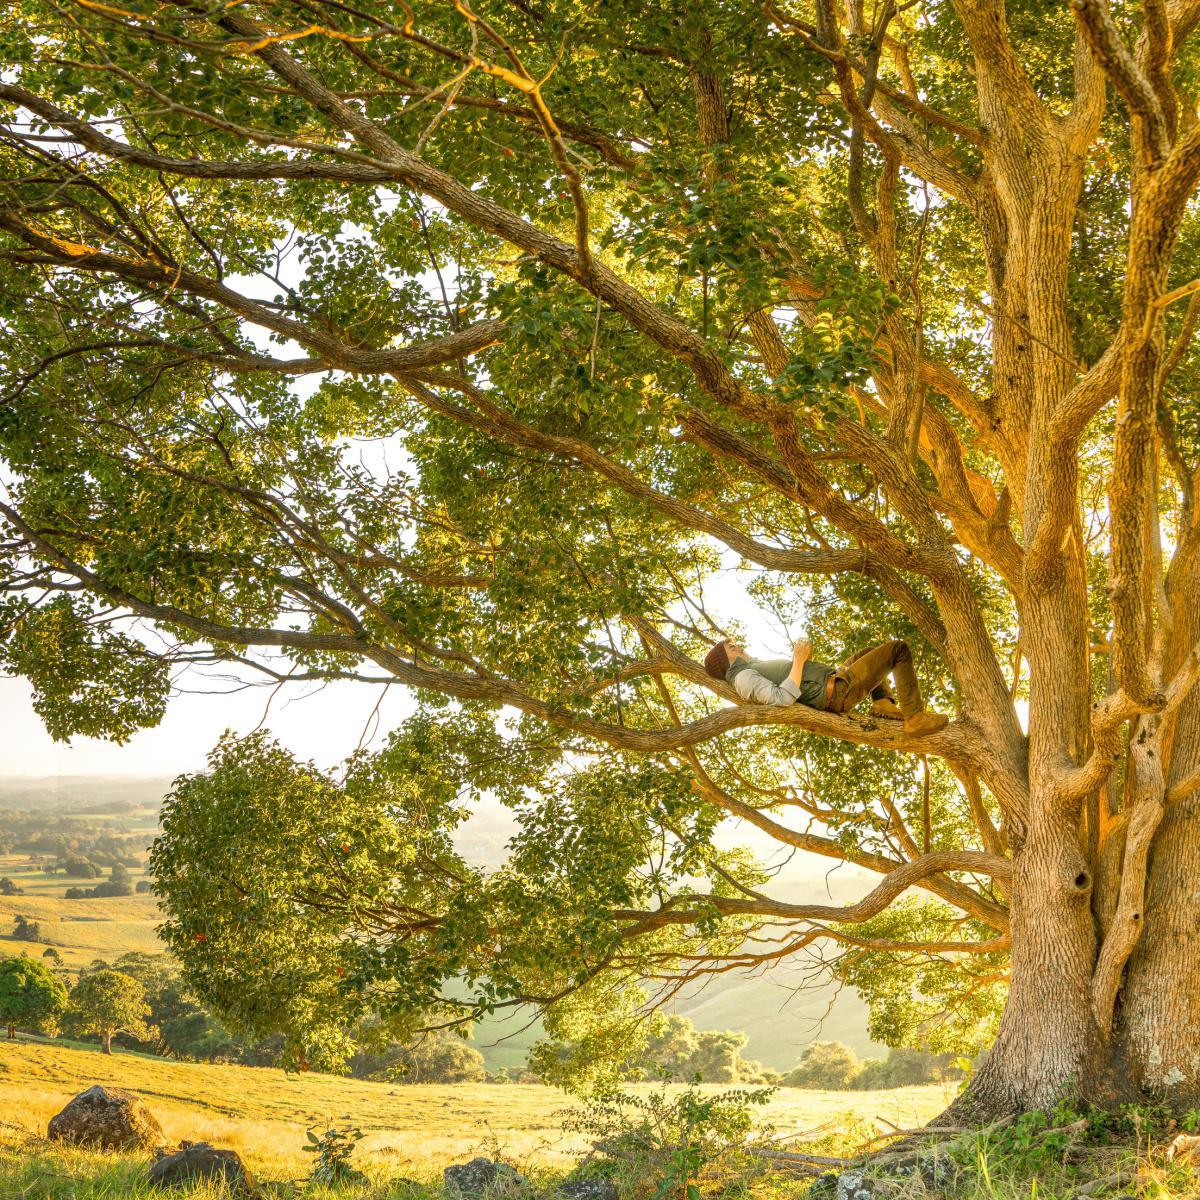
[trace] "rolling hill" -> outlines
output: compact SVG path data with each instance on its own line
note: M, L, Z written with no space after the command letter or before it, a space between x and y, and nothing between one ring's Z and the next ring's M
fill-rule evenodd
M205 1140L237 1150L258 1174L267 1179L296 1178L312 1167L302 1150L307 1125L318 1122L354 1123L366 1134L360 1148L367 1166L379 1171L437 1177L442 1167L480 1153L502 1153L514 1162L564 1163L582 1146L579 1136L563 1130L563 1114L574 1103L563 1092L539 1085L398 1085L316 1075L294 1075L272 1068L184 1063L122 1052L106 1057L95 1049L23 1040L0 1043L0 1115L27 1134L43 1134L48 1119L75 1094L96 1082L133 1091L149 1105L170 1140ZM944 1108L954 1090L938 1084L880 1092L825 1092L780 1088L761 1116L781 1132L798 1132L850 1114L868 1120L877 1116L905 1128L929 1119ZM0 1186L4 1181L0 1147Z

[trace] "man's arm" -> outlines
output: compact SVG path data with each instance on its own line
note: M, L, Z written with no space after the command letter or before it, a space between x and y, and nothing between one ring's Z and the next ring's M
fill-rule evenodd
M787 681L795 682L798 688L802 680L803 667L811 659L813 650L812 643L806 639L799 639L793 642L793 665Z
M790 675L781 685L776 685L760 673L752 668L744 668L734 677L733 686L738 695L749 703L785 706L794 704L799 696L799 688Z
M812 648L810 641L797 641L793 647L793 665L788 677L777 686L759 672L749 667L742 669L734 678L733 686L738 695L747 702L780 706L792 705L798 700L804 664L811 658Z

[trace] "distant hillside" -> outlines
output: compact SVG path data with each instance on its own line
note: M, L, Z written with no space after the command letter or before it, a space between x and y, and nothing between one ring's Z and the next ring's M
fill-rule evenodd
M814 1040L840 1040L863 1056L882 1056L885 1050L868 1037L866 1008L855 992L812 979L811 963L786 964L759 976L721 976L675 1000L669 1008L691 1018L702 1030L742 1030L750 1037L744 1055L782 1071L794 1065L804 1046ZM60 896L71 881L61 876L23 875L15 860L0 865L27 889L27 897L0 898L0 953L18 953L22 945L6 939L16 913L24 912L41 920L47 944L55 944L69 966L82 966L98 956L115 957L125 950L153 950L156 914L152 900L145 896L107 900L64 901ZM136 825L152 833L153 816L172 781L166 778L121 778L84 776L0 779L0 808L96 814L145 813ZM859 897L870 885L863 874L845 866L829 877L827 865L803 855L785 864L771 889L783 899L842 902ZM542 1033L540 1022L523 1012L479 1024L474 1039L491 1070L522 1066L529 1047ZM501 862L517 826L512 813L498 805L482 806L460 830L455 842L470 862L487 867Z
M158 806L171 785L171 778L79 776L0 777L0 809L37 810L71 809L82 812L116 811Z

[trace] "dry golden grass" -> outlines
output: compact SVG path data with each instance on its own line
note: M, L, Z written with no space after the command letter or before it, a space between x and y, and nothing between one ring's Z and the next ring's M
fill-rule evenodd
M128 951L161 952L163 948L154 929L162 919L155 898L149 895L95 899L66 900L63 895L69 886L93 887L98 880L80 880L42 873L16 873L0 856L0 878L8 874L26 894L18 896L0 896L0 958L23 954L39 958L47 947L55 947L68 968L84 967L97 958L113 959ZM39 922L42 941L34 943L17 941L10 937L18 913ZM142 872L130 871L135 885Z
M147 895L105 899L69 900L54 897L30 896L0 897L0 951L5 956L24 954L39 958L47 947L54 946L68 966L85 965L98 957L112 959L128 951L162 952L163 948L154 930L162 918L154 898ZM14 941L10 937L17 914L23 914L39 923L42 941L35 943Z
M206 1140L236 1149L265 1179L303 1176L312 1163L301 1151L308 1123L329 1120L356 1123L367 1135L359 1150L365 1162L395 1173L432 1178L446 1165L481 1152L501 1150L511 1162L551 1165L566 1162L580 1145L562 1131L562 1113L572 1102L561 1091L538 1085L394 1085L315 1075L289 1075L278 1069L183 1063L131 1054L105 1056L95 1050L21 1041L0 1044L0 1113L15 1114L29 1132L44 1132L45 1124L74 1094L95 1083L127 1088L145 1099L171 1140ZM820 1092L781 1088L762 1117L781 1131L806 1129L845 1116L876 1117L909 1126L927 1120L944 1108L952 1092L938 1085L881 1092Z

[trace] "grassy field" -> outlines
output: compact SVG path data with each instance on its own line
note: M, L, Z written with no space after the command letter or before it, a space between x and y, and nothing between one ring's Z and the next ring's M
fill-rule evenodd
M168 1141L201 1140L236 1150L262 1183L266 1200L303 1196L304 1200L449 1200L440 1187L443 1168L479 1154L503 1158L526 1174L530 1187L497 1194L489 1200L551 1200L556 1182L580 1163L585 1145L562 1128L571 1099L550 1088L529 1085L399 1086L317 1076L289 1076L278 1070L176 1063L130 1054L101 1055L97 1050L30 1041L0 1042L0 1196L5 1200L157 1200L144 1181L150 1154L109 1154L61 1146L43 1138L47 1121L74 1093L96 1082L121 1086L141 1096L159 1120ZM1198 1200L1200 1172L1185 1160L1170 1161L1165 1149L1172 1133L1136 1123L1121 1136L1108 1136L1103 1129L1049 1128L1035 1123L971 1135L956 1143L949 1185L930 1186L917 1176L894 1181L876 1195L894 1200ZM803 1133L807 1153L855 1154L874 1130L919 1125L942 1111L952 1092L940 1086L871 1093L826 1092L779 1089L760 1117L777 1136ZM355 1123L367 1134L354 1159L367 1182L328 1188L304 1183L313 1161L301 1149L308 1123ZM765 1171L760 1159L756 1172L702 1177L701 1200L799 1200L807 1181ZM618 1176L621 1200L655 1200L663 1183L661 1159L657 1173ZM188 1200L229 1200L222 1192L202 1186L188 1191Z
M127 1053L104 1056L95 1050L24 1040L0 1044L0 1118L27 1134L43 1134L48 1121L74 1094L95 1083L122 1087L141 1096L159 1120L169 1140L206 1140L235 1149L264 1179L300 1178L312 1164L302 1150L307 1124L351 1120L367 1134L359 1149L365 1165L374 1176L440 1177L442 1167L480 1153L501 1153L512 1162L545 1166L569 1164L582 1144L562 1130L563 1113L572 1103L561 1091L538 1085L396 1085L314 1075L288 1075L278 1069L182 1063ZM779 1089L762 1118L782 1132L799 1132L834 1120L877 1117L905 1127L927 1120L942 1110L954 1092L938 1085L881 1092L827 1092ZM22 1135L9 1128L10 1143ZM5 1178L0 1170L0 1196Z
M82 880L23 869L25 857L0 856L0 877L10 876L25 894L18 896L0 896L0 956L25 954L39 958L49 946L57 950L68 968L84 967L97 958L113 959L128 951L160 952L162 948L154 929L161 919L156 901L149 895L93 899L64 899L68 886L94 886L98 880ZM14 940L9 936L19 913L39 922L42 941L34 943ZM130 873L135 885L143 873L132 869Z

